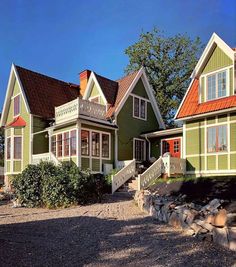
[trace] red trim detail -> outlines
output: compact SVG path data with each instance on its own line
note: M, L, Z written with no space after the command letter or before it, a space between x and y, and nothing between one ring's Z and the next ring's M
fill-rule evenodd
M15 118L14 119L14 120L5 127L25 127L26 125L26 123L24 119L20 116L19 116Z

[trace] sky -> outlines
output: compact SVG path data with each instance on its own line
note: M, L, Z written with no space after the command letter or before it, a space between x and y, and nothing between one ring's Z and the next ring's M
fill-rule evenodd
M164 31L167 36L172 36L176 34L187 34L193 39L199 36L205 45L214 31L231 46L236 48L236 0L141 0L55 0L0 0L0 110L4 101L11 65L13 63L38 72L69 82L79 83L78 73L87 68L111 79L118 79L124 75L124 70L128 63L128 59L123 50L136 42L141 32L151 31L155 26Z

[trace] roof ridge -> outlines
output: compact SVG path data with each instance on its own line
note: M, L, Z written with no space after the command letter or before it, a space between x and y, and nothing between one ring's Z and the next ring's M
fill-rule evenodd
M96 73L95 71L94 73L95 75L107 80L109 80L109 81L117 83L117 81L116 80L112 80L112 79L106 77Z
M18 65L15 65L16 68L20 68L24 70L38 75L43 76L50 79L56 80L58 82L65 83L63 84L71 85L76 87L78 86L79 88L79 84L71 83L73 82L68 82L52 77L45 74L39 73L41 72L34 71Z

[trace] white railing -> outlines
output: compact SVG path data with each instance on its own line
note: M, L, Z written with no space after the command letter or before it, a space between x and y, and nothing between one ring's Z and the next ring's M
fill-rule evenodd
M45 153L32 155L32 164L37 165L35 164L39 164L42 161L46 161L51 162L49 161L53 162L56 166L57 165L59 164L59 160L53 155L55 154L48 152L50 153Z
M62 105L55 108L55 116L56 124L57 124L70 120L75 119L79 117L79 115L84 115L89 117L93 117L98 119L105 120L106 118L106 106L78 98L74 100Z
M164 173L167 173L168 177L169 177L174 174L185 174L186 170L186 160L184 159L175 157L167 156L168 157L163 157Z
M134 158L129 164L122 168L119 172L112 176L112 194L127 181L132 177L135 175L136 166L136 162Z
M155 161L146 171L138 176L138 190L140 190L148 186L152 181L161 176L163 167L162 157L161 157Z

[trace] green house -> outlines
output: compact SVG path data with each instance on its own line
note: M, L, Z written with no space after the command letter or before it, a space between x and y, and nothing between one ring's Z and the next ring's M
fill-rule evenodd
M86 70L80 73L80 85L64 82L12 64L1 120L1 125L5 130L5 183L8 184L8 177L20 173L29 164L35 164L43 160L53 161L56 165L62 161L72 161L83 170L89 169L93 172L108 173L115 168L122 168L127 161L135 159L139 162L149 160L151 145L142 135L146 131L156 131L165 128L154 96L143 68L125 77L115 81L101 76L92 71Z

